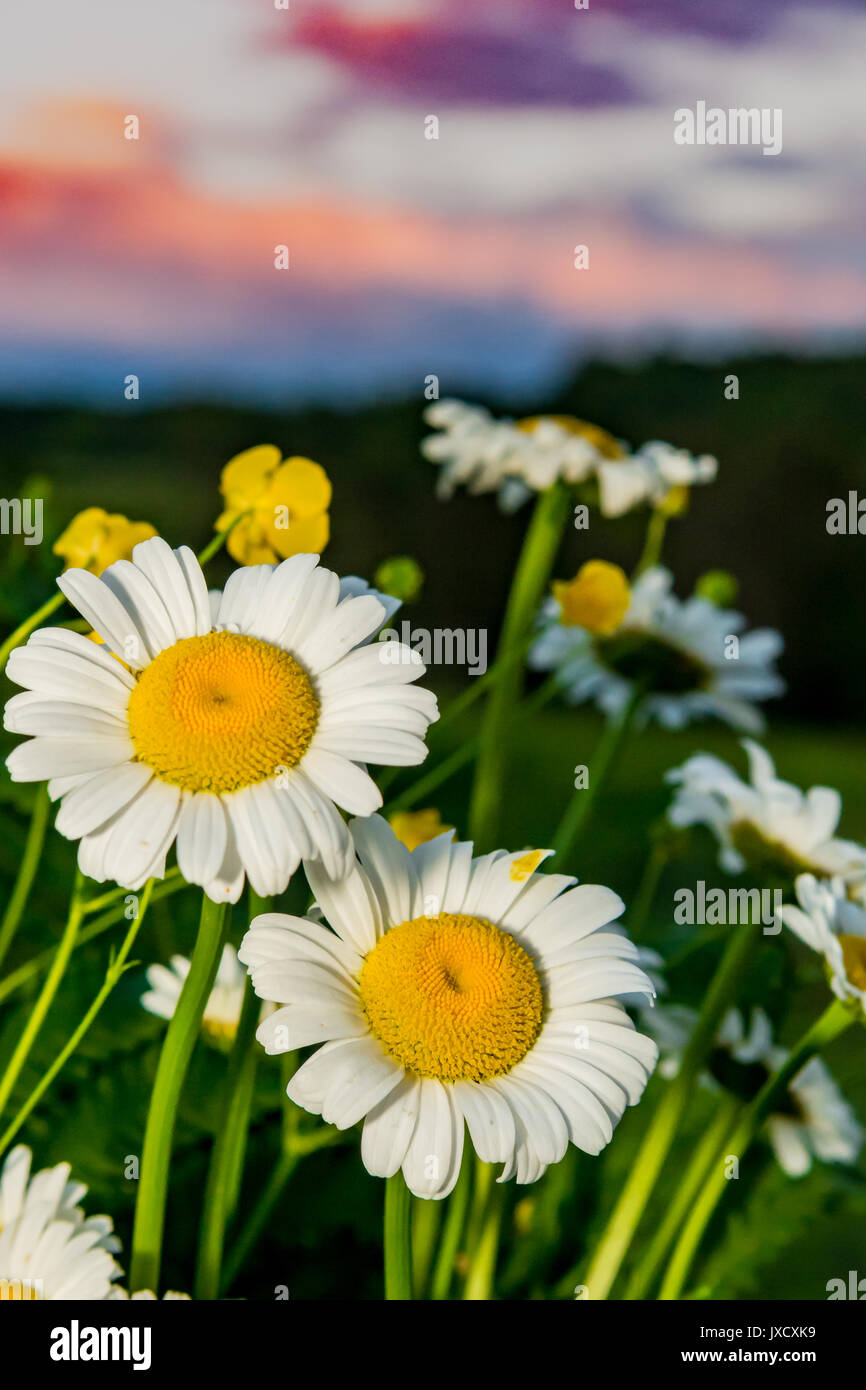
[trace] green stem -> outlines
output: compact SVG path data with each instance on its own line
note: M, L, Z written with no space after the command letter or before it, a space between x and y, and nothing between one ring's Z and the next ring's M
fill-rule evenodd
M608 722L593 758L588 787L576 789L568 805L552 841L552 846L558 869L562 871L596 800L600 789L604 784L628 733L635 713L644 693L642 686L636 684L626 705L616 718Z
M198 1257L195 1279L195 1298L215 1300L219 1294L226 1227L236 1205L243 1168L258 1058L255 1034L261 1014L261 1005L248 976L244 982L242 1007L229 1062L222 1113L211 1155L203 1202ZM271 901L249 889L249 920L270 909Z
M36 628L61 607L66 601L64 594L58 590L54 595L17 627L0 647L0 673L4 672L9 656L13 649L22 644Z
M23 854L18 870L14 887L0 925L0 963L2 963L13 940L31 889L42 851L48 819L50 804L46 786L42 785L37 789Z
M528 636L541 599L548 583L571 503L570 490L558 481L545 492L539 494L518 562L506 607L499 645L500 652L507 652L518 647ZM504 787L508 751L506 735L511 712L520 695L522 684L522 665L505 663L493 683L482 726L480 749L469 813L469 835L480 852L495 847Z
M414 1198L412 1204L411 1240L412 1250L413 1291L415 1299L423 1299L426 1293L429 1273L441 1222L443 1202Z
M273 1210L292 1174L303 1158L319 1149L343 1142L347 1136L329 1126L304 1135L298 1135L282 1151L267 1183L224 1263L220 1293L225 1294L234 1282L250 1253L263 1233Z
M170 1160L178 1103L207 1002L216 974L228 925L227 905L213 903L204 895L198 934L189 970L174 1013L169 1023L158 1064L146 1125L135 1214L130 1279L131 1290L158 1290Z
M856 1016L849 1006L836 999L797 1043L780 1069L766 1081L760 1092L747 1107L730 1140L722 1141L726 1154L718 1154L712 1174L704 1185L683 1228L670 1260L659 1294L661 1300L675 1300L679 1298L696 1252L707 1226L726 1187L727 1177L727 1159L734 1158L740 1161L766 1118L772 1111L774 1103L809 1060L854 1023Z
M54 958L54 949L48 949L30 959L0 982L0 1002L40 973ZM93 940L126 917L126 905L103 914L78 932L75 944L75 949ZM156 902L187 886L176 870L172 870L166 877L166 881L158 884L152 894L151 901ZM94 899L81 904L82 916L90 911ZM126 897L129 890L122 890Z
M644 547L641 555L632 577L632 582L638 578L648 569L659 563L661 557L668 519L663 510L653 508L651 512L648 524Z
M195 1279L195 1298L211 1300L218 1298L226 1228L236 1202L242 1171L253 1093L257 1059L255 1033L261 1011L261 1003L247 978L245 987L242 1010L230 1058L222 1116L212 1151L203 1201L197 1269Z
M456 1186L447 1200L447 1210L431 1285L431 1298L435 1301L447 1301L455 1271L455 1264L463 1235L472 1187L473 1167L465 1154Z
M506 1197L505 1185L491 1182L487 1197L478 1240L470 1254L470 1265L463 1296L465 1301L489 1301L492 1296L500 1233Z
M230 525L221 531L217 532L203 549L198 553L197 558L199 565L203 566L218 553L226 542L228 537L241 520L250 513L245 512L234 519Z
M77 870L69 912L62 937L54 955L49 972L0 1083L0 1115L4 1111L12 1091L25 1064L57 992L76 942L82 916L82 874Z
M387 816L415 805L452 776L475 757L480 746L480 738L474 738L464 743L445 759L385 806L382 813ZM513 714L513 722L540 708L550 700L559 687L555 677L550 677L537 688L526 700L522 701Z
M716 1154L730 1131L741 1106L733 1096L724 1094L711 1124L706 1128L664 1217L626 1286L623 1296L625 1300L640 1300L646 1298L667 1254L704 1184Z
M70 1057L75 1052L117 983L128 967L126 961L138 933L149 903L153 884L151 879L143 890L139 911L128 931L116 958L109 963L104 982L84 1017L0 1138L0 1155L2 1155Z
M670 858L669 850L662 844L654 843L648 856L640 881L628 913L628 927L629 935L633 941L637 941L644 933L663 872Z
M385 1300L390 1301L406 1301L412 1299L412 1272L410 1227L411 1195L404 1181L402 1173L398 1172L385 1181L384 1226L384 1268Z
M714 1040L723 1015L734 997L753 948L756 928L747 922L735 928L706 996L700 1015L676 1076L669 1084L651 1120L635 1164L615 1206L583 1282L587 1285L590 1299L600 1301L607 1298L671 1147L683 1112Z

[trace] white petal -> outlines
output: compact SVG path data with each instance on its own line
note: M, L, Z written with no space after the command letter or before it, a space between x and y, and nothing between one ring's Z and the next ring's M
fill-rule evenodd
M416 1196L439 1199L448 1195L457 1180L463 1151L464 1125L462 1114L457 1112L448 1088L438 1081L424 1078L420 1084L420 1098L418 1120L402 1166L403 1175L407 1185Z
M84 570L71 569L64 572L57 581L59 587L73 605L103 639L105 643L133 669L142 669L149 661L148 647L144 635L123 603L100 578Z
M393 1176L402 1166L416 1125L420 1102L420 1082L416 1077L404 1076L388 1096L367 1113L363 1129L361 1143L361 1156L365 1167L372 1176L384 1178Z
M142 791L153 775L150 769L138 763L126 763L98 774L65 795L54 824L59 833L69 839L77 839L96 830L108 821Z
M178 868L187 882L203 886L215 878L223 862L227 846L228 832L226 812L219 796L202 792L191 794L185 792L178 822L176 848Z

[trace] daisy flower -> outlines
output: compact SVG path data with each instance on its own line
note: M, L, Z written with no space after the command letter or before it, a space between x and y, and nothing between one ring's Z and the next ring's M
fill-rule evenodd
M813 787L807 792L777 778L772 759L762 747L750 740L742 740L749 759L750 781L745 783L728 764L711 755L697 754L666 776L677 787L668 815L674 826L683 827L706 824L719 840L721 866L731 873L770 868L792 876L808 871L820 877L838 876L849 882L866 879L866 848L835 836L842 810L840 793L829 787Z
M202 1020L202 1028L209 1039L221 1045L231 1042L235 1036L242 1009L246 973L239 962L235 948L226 942L223 950L214 985L207 1001ZM146 976L150 989L141 996L141 1003L146 1010L163 1019L172 1019L190 967L190 960L180 955L173 955L168 967L156 962L147 969Z
M603 458L621 458L626 450L598 426L569 417L532 417L523 421L496 420L487 410L451 399L431 405L425 412L425 420L441 432L422 441L423 456L442 467L437 489L439 496L449 498L458 486L465 485L473 495L498 490L511 481L522 485L521 501L535 491L547 490L558 478L576 484L589 478Z
M818 881L813 874L805 873L796 878L795 889L798 905L783 905L779 913L783 921L806 945L824 957L832 992L843 1002L848 1001L866 1013L866 908L861 901L851 901L849 886L841 876L825 881Z
M157 1301L157 1295L149 1290L144 1290L131 1294L120 1286L113 1286L108 1298L113 1301L141 1301ZM167 1291L162 1297L162 1301L190 1301L190 1295L174 1291Z
M546 490L559 480L578 485L593 478L597 481L599 506L604 516L617 517L640 505L661 506L674 490L714 480L717 469L716 460L708 455L697 457L660 441L651 441L634 453L599 426L569 415L537 416L515 421L495 418L484 408L448 399L428 407L424 419L440 432L422 441L422 454L442 468L437 491L441 497L450 498L457 486L466 485L471 494L498 491L505 509L513 510L534 493Z
M584 594L569 592L588 588L585 565L571 586L557 586L554 596L546 601L538 618L539 635L529 653L529 664L536 669L557 671L567 701L576 704L592 699L609 717L621 714L639 683L645 691L639 716L645 721L653 718L667 728L678 729L699 718L716 717L747 732L760 732L764 719L753 703L782 693L784 684L771 665L782 649L782 638L772 629L758 629L744 634L745 618L698 596L682 601L671 592L672 575L660 565L648 569L632 584L627 609L616 622L623 606L620 583L609 580L606 604L596 595L593 617L588 614Z
M308 879L326 923L269 913L254 920L239 951L259 996L283 1005L260 1025L257 1036L269 1054L322 1043L293 1076L286 1092L297 1104L343 1130L363 1120L361 1156L369 1173L384 1178L401 1171L408 1187L419 1197L442 1198L452 1190L461 1166L465 1126L481 1161L504 1165L500 1180L534 1181L563 1157L569 1142L595 1155L607 1144L626 1106L638 1102L657 1058L655 1045L637 1031L616 996L653 987L636 963L636 947L608 926L624 909L612 890L535 872L547 851L496 852L473 859L471 845L443 835L409 852L378 815L350 825L358 860L343 881L330 881L317 864L307 866Z
M217 531L233 527L225 543L234 560L247 565L273 563L300 553L321 553L329 541L329 508L332 492L330 481L321 465L301 456L283 460L281 450L274 445L260 445L236 455L222 470L220 487L227 507L214 524Z
M791 1177L805 1176L816 1158L823 1162L854 1163L862 1147L864 1132L825 1064L818 1058L813 1058L798 1072L765 1122L765 1132L779 1166ZM701 1083L723 1089L747 1104L786 1060L787 1051L774 1043L771 1021L761 1008L754 1008L748 1028L739 1010L730 1010L722 1022ZM661 1056L660 1070L666 1077L674 1076L697 1021L697 1014L689 1008L672 1006L642 1013L640 1022L657 1041Z
M297 555L277 566L246 567L230 575L213 618L204 576L192 552L155 538L135 547L132 562L118 561L99 578L82 570L67 571L57 583L104 641L103 647L68 629L39 629L9 657L8 676L27 690L6 704L6 728L31 737L6 760L13 781L47 780L51 798L61 798L56 829L80 843L78 861L83 874L133 888L164 874L166 855L176 840L180 872L215 901L237 901L246 875L256 892L267 897L283 891L301 859L321 861L327 873L339 877L352 859L351 840L338 806L353 814L370 814L383 798L363 764L416 765L426 756L425 733L437 714L435 696L410 684L426 669L408 646L397 662L385 663L372 639L390 608L359 579L342 582L312 554Z
M717 475L718 461L710 455L694 456L687 451L661 441L650 441L628 457L601 460L596 469L599 488L600 508L604 516L616 518L642 505L664 506L678 490L713 481Z
M70 1181L70 1167L65 1162L31 1175L32 1153L22 1144L10 1151L0 1171L0 1300L102 1300L111 1296L112 1282L122 1272L112 1255L120 1249L107 1216L86 1217L78 1204L88 1191L85 1185Z

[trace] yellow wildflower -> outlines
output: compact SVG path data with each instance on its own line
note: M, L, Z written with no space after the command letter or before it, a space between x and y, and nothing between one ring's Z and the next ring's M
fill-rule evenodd
M283 460L281 451L274 445L259 445L236 456L223 468L220 486L227 507L216 523L216 529L223 530L236 522L227 540L228 552L240 563L249 565L276 562L298 553L321 553L329 541L329 507L332 491L328 476L320 465L306 458L294 457Z
M132 522L121 514L109 514L102 508L91 506L76 515L53 546L53 552L65 559L65 568L82 568L100 576L107 566L120 559L129 559L135 545L156 535L155 527L146 522Z

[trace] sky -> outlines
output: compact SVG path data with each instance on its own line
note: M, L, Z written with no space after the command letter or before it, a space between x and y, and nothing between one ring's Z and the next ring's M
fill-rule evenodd
M866 61L866 0L590 0L585 10L563 0L287 0L95 0L44 0L6 9L0 25L0 397L121 402L126 375L137 374L142 402L208 398L343 404L419 391L427 375L437 375L442 393L533 400L553 391L588 354L623 358L664 350L700 358L774 346L808 353L862 344L866 322ZM698 104L781 110L782 153L767 157L759 145L676 144L675 112ZM289 247L289 269L275 268L275 246ZM588 268L574 268L577 245L588 247ZM128 116L138 117L138 140L123 135Z

